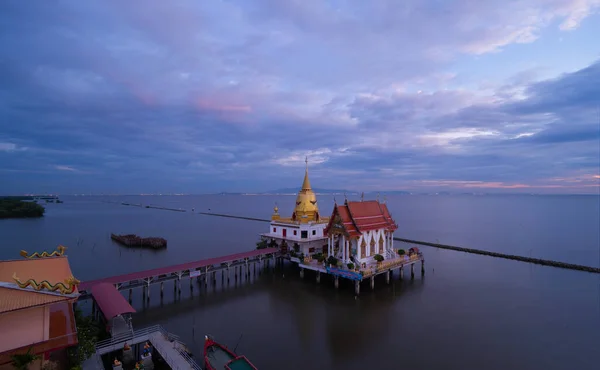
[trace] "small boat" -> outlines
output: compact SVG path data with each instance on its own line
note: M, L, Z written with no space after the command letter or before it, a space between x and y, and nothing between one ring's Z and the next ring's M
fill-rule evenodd
M205 368L208 370L258 370L245 356L236 354L225 346L218 343L208 336L205 336L204 353Z

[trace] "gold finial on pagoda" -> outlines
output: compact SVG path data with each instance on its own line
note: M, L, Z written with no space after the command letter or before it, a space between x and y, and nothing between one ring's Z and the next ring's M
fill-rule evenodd
M279 211L278 206L276 201L273 211L274 211L272 216L272 220L276 220L280 219L280 216L278 212Z
M364 192L362 192L361 195L361 202L364 201Z
M45 251L41 253L35 252L28 256L28 252L24 250L21 250L20 253L21 256L29 259L34 258L41 258L54 257L63 256L65 251L68 248L62 245L59 245L56 249L56 250L51 253L49 253Z

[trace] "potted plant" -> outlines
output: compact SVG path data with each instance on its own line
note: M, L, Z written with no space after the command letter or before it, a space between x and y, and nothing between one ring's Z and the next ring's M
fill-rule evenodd
M347 266L349 270L354 270L354 264L352 263L348 263Z
M377 263L379 266L383 260L384 262L384 256L381 255L381 254L377 254L373 256L373 259L378 262Z
M401 257L402 256L406 254L406 251L403 249L398 249L398 253Z

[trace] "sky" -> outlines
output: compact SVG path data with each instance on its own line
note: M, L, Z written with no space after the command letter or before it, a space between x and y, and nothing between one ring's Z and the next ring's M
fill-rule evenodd
M600 193L600 0L381 0L365 1L335 0L176 0L104 0L40 1L4 0L0 2L0 194L48 193L69 194L99 194L256 192L301 185L307 155L313 187L370 191L386 190L533 193Z

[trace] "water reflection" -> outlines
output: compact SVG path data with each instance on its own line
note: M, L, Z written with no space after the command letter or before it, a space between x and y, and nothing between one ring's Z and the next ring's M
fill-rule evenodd
M367 280L361 284L362 294L355 298L353 281L342 281L338 290L333 287L333 279L322 275L321 284L317 285L312 273L306 273L304 280L297 278L297 269L287 268L285 280L278 280L274 282L269 294L272 310L289 312L290 318L294 323L304 352L314 350L315 338L326 338L325 343L331 356L338 360L349 360L361 357L361 353L375 350L381 338L387 337L390 331L402 327L402 316L397 304L402 299L419 294L424 288L425 280L418 277L414 280L406 279L399 281L397 273L390 285L386 285L384 276L377 277L375 285L375 291L371 291Z

